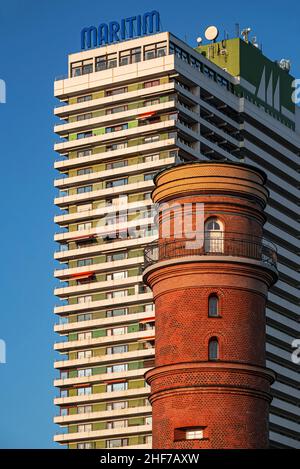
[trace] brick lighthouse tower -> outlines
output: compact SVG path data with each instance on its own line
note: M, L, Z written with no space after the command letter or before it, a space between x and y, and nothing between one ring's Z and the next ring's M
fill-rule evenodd
M268 196L265 186L266 178L263 172L249 165L221 162L199 162L172 167L158 174L155 181L156 186L152 194L154 202L163 207L158 214L159 242L145 249L144 281L153 289L156 313L156 352L155 367L146 373L146 380L151 386L150 400L153 410L153 447L181 449L222 448L268 448L268 417L270 400L270 386L274 379L273 373L265 367L265 308L268 289L277 280L276 249L262 238L266 218L264 212ZM199 228L200 213L203 213L203 222ZM197 236L192 244L192 232Z

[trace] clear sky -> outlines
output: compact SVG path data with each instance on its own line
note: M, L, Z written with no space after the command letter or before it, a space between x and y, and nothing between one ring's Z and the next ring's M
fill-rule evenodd
M1 196L1 244L2 248L0 338L7 342L7 364L0 364L0 448L53 448L52 437L56 429L51 422L55 411L52 401L55 394L52 383L54 377L52 345L55 339L53 332L54 316L52 312L54 304L52 272L54 267L52 256L54 248L53 237L55 229L53 222L54 209L53 205L54 191L52 187L55 174L52 168L55 160L52 110L55 104L53 96L53 77L67 73L67 53L80 51L80 31L82 27L131 16L155 9L160 10L163 29L169 30L192 45L196 45L196 39L210 23L218 26L222 36L225 29L232 37L236 21L243 27L250 26L263 47L264 53L273 59L289 58L292 62L292 74L300 79L299 31L300 1L261 1L216 0L212 1L182 0L147 1L143 0L111 1L87 0L0 0L0 78L5 80L7 87L7 104L0 104L0 155L2 163Z

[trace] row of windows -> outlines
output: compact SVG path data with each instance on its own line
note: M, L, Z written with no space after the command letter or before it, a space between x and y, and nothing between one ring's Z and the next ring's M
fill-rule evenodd
M105 374L118 373L125 372L132 369L148 368L153 366L153 360L150 359L142 361L141 364L138 362L133 362L131 368L127 363L123 363L110 366L106 366L104 371L99 372L99 368L84 368L76 370L76 376L81 378L85 377L89 377L98 374ZM60 379L64 380L70 378L74 377L74 375L70 376L69 371L61 371L60 375Z
M125 112L129 109L127 104L124 105L120 105L110 108L105 109L103 115L110 115L118 113ZM155 105L160 104L161 101L160 98L151 98L153 99L149 99L142 101L144 102L133 103L132 107L132 109L135 104L137 108L143 107L146 107ZM93 117L97 117L97 115L95 115L91 112L86 113L80 114L75 117L77 121L81 121L93 118ZM159 84L159 80L154 80L150 83L154 82ZM145 86L146 88L150 86L148 86ZM156 85L151 85L151 86L155 86Z
M106 392L117 392L124 391L128 390L128 382L126 381L120 381L122 382L108 383L106 385ZM77 394L77 396L93 395L93 390L92 386L88 385L89 386L84 386L76 388ZM65 398L69 397L69 389L61 389L60 394L60 398ZM149 388L148 384L145 381L144 386L145 388Z
M131 441L127 438L119 438L115 439L105 440L105 447L108 448L117 448L129 446L130 442ZM77 444L77 449L91 449L96 448L96 444L93 442L83 442ZM146 436L142 437L143 443L139 443L142 444L151 444L152 442L152 436L148 435L150 436Z
M145 47L138 47L122 51L118 53L116 52L99 56L94 59L89 59L72 63L70 72L72 77L74 77L108 69L114 68L118 66L122 66L140 62L143 55L143 61L165 56L167 55L167 41L162 42L144 46Z
M115 143L109 143L105 148L105 152L124 149L128 147L128 141L121 141L123 142ZM154 135L150 135L150 136L143 137L143 142L144 144L151 143L159 141L161 137L158 133ZM78 158L92 156L93 154L91 147L90 149L78 150L76 155L77 157ZM175 138L177 134L173 133L168 134L168 138Z
M130 421L126 419L121 419L123 420L117 420L107 421L106 424L106 429L111 429L126 428L130 426ZM93 430L93 424L89 423L85 424L79 424L77 427L77 431L78 433L87 432L92 432ZM144 419L143 425L151 425L152 423L152 417L150 416L148 417L144 417L143 421Z
M126 400L126 401L107 402L106 405L106 410L108 411L117 410L121 410L126 409L130 407L130 402ZM92 413L93 411L93 405L89 404L85 405L78 405L77 407L73 407L71 408L74 412L75 409L77 414L85 414ZM70 409L69 407L61 407L60 412L60 416L65 416L70 415ZM149 406L151 405L148 399L139 399L139 406Z
M90 130L82 132L75 134L77 140L88 138L99 135L99 132L102 132L101 135L111 133L123 131L129 129L129 125L131 124L136 127L139 127L167 121L168 120L173 120L175 121L179 118L177 112L175 113L160 115L156 114L147 118L137 118L129 123L125 123L107 127L99 129ZM179 123L184 123L181 119ZM185 125L188 126L188 124Z
M113 308L115 309L110 309L103 312L103 317L111 318L112 317L124 316L130 314L132 314L128 308ZM97 319L97 312L93 313L80 313L73 318L77 320L73 322L77 322L90 321L94 319ZM152 313L154 310L154 306L151 302L151 304L147 304L143 305L143 311L138 311L141 312ZM60 317L60 324L65 324L70 322L68 317Z

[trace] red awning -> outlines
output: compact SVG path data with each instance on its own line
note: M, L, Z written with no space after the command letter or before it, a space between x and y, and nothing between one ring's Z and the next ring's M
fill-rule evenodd
M141 323L153 322L155 321L155 317L149 317L147 318L142 319L138 322Z
M146 119L155 115L157 113L154 111L150 112L148 112L141 114L137 116L137 119L142 120L142 119Z
M80 273L75 273L70 275L71 278L83 279L92 277L94 274L94 272L84 272Z

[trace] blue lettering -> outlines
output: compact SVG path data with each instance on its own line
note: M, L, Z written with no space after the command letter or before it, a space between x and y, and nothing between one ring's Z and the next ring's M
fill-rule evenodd
M155 33L160 31L160 15L158 11L154 10L143 15L132 16L121 20L120 23L116 21L112 21L108 24L102 22L97 28L94 26L83 28L81 32L81 49L88 49L106 44L118 42L122 40L130 39L144 35Z
M97 45L97 28L93 26L92 26L90 27L89 27L82 29L81 34L81 48L83 49L87 48L96 47ZM93 39L93 47L92 44L92 37Z
M154 10L154 11L146 13L143 16L143 33L144 35L148 34L152 34L154 31L154 18L155 20L155 32L159 32L160 30L160 16L159 12Z
M116 42L120 41L120 39L118 33L120 30L120 26L118 22L114 21L113 21L109 23L109 42Z
M125 40L126 38L126 21L127 20L123 19L121 21L121 40Z
M136 18L136 22L137 36L141 36L142 34L142 24L141 15L138 15Z
M98 30L98 45L101 46L104 42L104 44L108 44L108 25L104 23L103 23L99 25Z
M130 39L134 37L134 22L136 19L135 15L134 17L130 17L126 19L127 24L129 24L128 38L130 38Z

